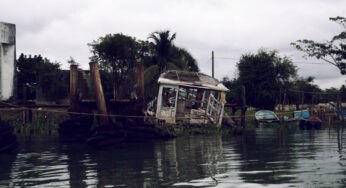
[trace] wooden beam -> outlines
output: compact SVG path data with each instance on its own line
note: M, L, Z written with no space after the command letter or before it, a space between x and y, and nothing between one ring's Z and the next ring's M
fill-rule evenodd
M144 113L144 66L140 59L137 60L137 65L136 69L137 73L137 103L140 109L139 108L140 113Z
M77 110L78 100L78 95L77 91L78 85L78 66L76 65L71 65L70 68L70 106L72 111L76 111Z
M105 116L100 116L100 122L101 126L104 126L109 125L109 120L107 114L106 104L105 102L104 95L102 87L100 75L97 62L90 62L89 65L90 65L91 75L93 80L95 92L96 92L96 98L99 114L101 114Z

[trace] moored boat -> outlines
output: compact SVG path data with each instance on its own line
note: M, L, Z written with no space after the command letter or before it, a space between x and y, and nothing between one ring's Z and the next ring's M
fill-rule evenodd
M257 126L261 123L276 123L280 122L279 118L277 116L273 111L267 110L260 110L255 113L256 125Z

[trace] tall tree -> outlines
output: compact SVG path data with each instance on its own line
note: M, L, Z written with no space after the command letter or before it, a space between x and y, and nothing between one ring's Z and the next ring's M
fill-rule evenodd
M17 97L20 99L27 98L25 99L31 100L36 99L36 91L40 90L44 91L43 94L46 99L54 101L57 101L66 97L68 92L68 84L67 84L61 80L65 80L65 76L62 71L59 63L54 63L40 55L29 56L21 54L18 59L16 65L17 89Z
M271 51L259 50L257 54L248 54L242 55L238 64L237 65L239 73L238 81L236 83L244 85L246 88L246 98L248 104L257 108L268 109L273 109L278 101L281 87L286 87L288 81L292 79L296 76L296 68L293 64L291 60L287 57L281 58L276 51Z
M172 59L173 53L173 41L176 37L176 33L170 35L170 31L168 30L166 31L157 31L150 34L149 39L153 39L153 52L154 58L156 58L157 65L160 73L164 72L167 68L167 62Z
M113 92L114 98L119 98L126 97L120 95L129 95L129 93L120 93L120 91L124 91L126 86L133 85L127 83L131 82L135 69L136 59L140 58L142 51L141 44L135 38L118 33L119 34L109 34L94 41L88 45L92 48L91 51L94 56L90 58L99 62L102 70L108 71L113 73Z
M314 57L318 59L321 59L330 64L337 67L342 75L346 75L346 18L338 16L339 17L332 17L328 19L335 22L341 25L344 29L342 32L335 36L330 40L326 42L316 42L312 40L305 39L299 40L295 43L290 44L294 46L299 50L304 52L310 57Z

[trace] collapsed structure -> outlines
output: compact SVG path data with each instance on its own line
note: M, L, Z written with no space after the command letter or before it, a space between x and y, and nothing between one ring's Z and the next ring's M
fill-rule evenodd
M225 96L224 92L229 91L224 85L217 80L203 73L178 71L172 70L161 74L158 80L159 86L159 91L157 100L156 117L160 121L171 124L214 124L220 126L221 124L224 110Z

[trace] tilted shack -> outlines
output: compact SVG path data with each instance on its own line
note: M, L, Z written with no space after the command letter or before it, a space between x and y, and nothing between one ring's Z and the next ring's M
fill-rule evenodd
M161 74L158 81L159 85L159 92L157 101L156 118L160 121L172 124L210 124L221 125L224 108L225 98L224 92L229 91L224 85L217 80L203 73L177 71L169 71Z

